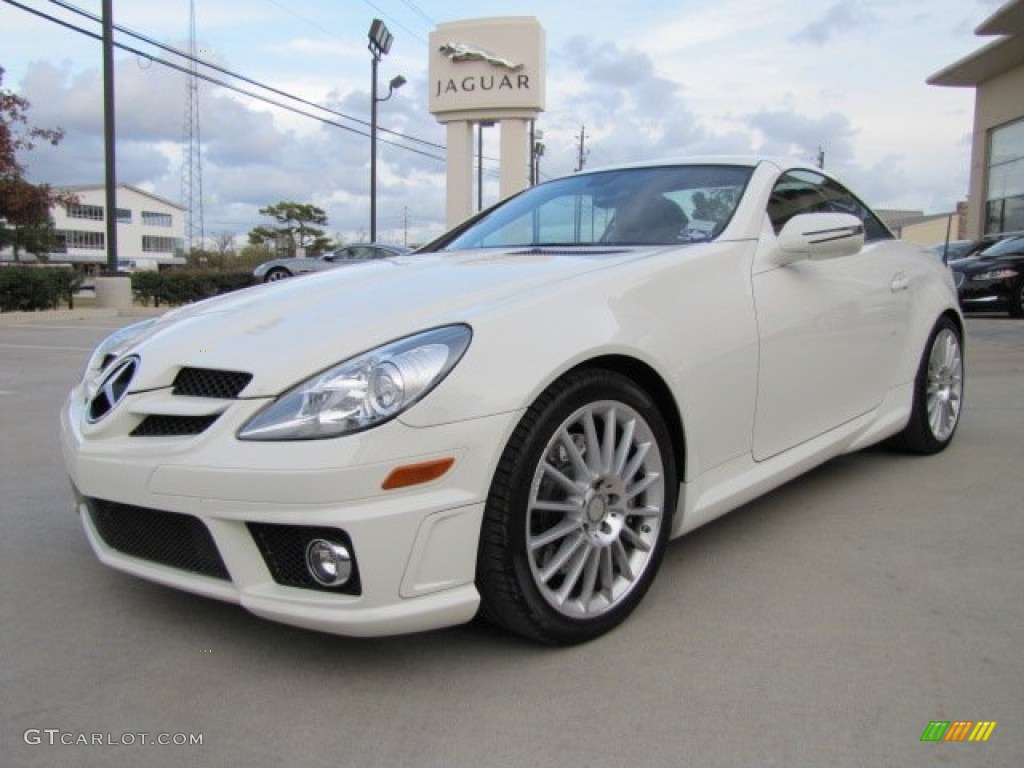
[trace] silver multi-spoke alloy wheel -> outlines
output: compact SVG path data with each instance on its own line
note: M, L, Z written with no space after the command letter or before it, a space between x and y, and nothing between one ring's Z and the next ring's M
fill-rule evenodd
M928 422L932 434L937 441L945 442L950 439L958 423L961 405L963 382L963 361L959 338L950 328L942 328L935 337L932 344L928 362L926 391Z
M902 432L892 439L896 446L918 454L932 454L943 450L951 443L960 419L963 404L965 373L962 329L952 316L942 316L936 323L923 350L914 385L914 393L909 420Z
M570 415L554 432L534 473L526 517L528 559L536 587L548 604L564 617L582 619L597 616L620 604L641 578L650 563L663 521L666 496L663 458L651 428L639 412L616 400L588 403Z
M517 633L546 643L572 644L597 638L622 622L642 600L657 573L670 534L678 484L676 451L682 446L682 434L671 410L666 415L655 398L634 380L617 371L597 368L570 372L552 384L527 408L507 443L495 471L482 519L476 578L483 617Z

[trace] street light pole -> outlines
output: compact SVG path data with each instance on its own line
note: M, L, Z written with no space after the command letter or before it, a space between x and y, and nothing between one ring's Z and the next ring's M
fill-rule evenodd
M405 78L400 75L390 80L388 95L378 99L378 66L381 58L389 52L393 38L386 26L380 19L374 19L368 33L368 49L371 53L371 139L370 178L370 242L376 242L377 236L376 196L377 180L377 103L389 100L394 91L406 83Z

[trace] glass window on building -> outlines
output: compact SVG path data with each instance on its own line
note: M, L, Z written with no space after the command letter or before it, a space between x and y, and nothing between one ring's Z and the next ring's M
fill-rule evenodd
M142 241L142 248L144 252L163 253L174 253L183 248L183 242L181 238L150 236L143 236Z
M131 224L132 220L132 213L130 209L118 208L116 210L116 221L119 223Z
M74 204L67 206L67 214L69 218L85 219L101 221L104 220L104 207L96 205Z
M142 210L142 220L143 224L153 226L172 227L172 218L171 214L148 211Z
M992 130L990 134L989 149L988 181L986 199L985 234L991 234L1024 231L1024 118Z
M105 233L79 230L55 230L56 247L53 252L60 253L65 253L69 250L81 249L86 250L105 250Z

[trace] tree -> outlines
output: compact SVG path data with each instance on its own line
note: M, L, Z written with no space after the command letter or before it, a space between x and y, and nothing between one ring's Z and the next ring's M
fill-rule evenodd
M246 268L251 269L261 263L272 259L274 256L273 252L265 245L261 244L250 244L243 247L233 260L232 265L236 268Z
M45 129L29 125L27 115L30 104L25 98L0 87L0 248L11 245L16 262L22 249L41 257L53 249L56 243L50 211L52 205L73 203L77 200L71 194L55 190L46 184L34 185L24 179L24 167L18 160L18 153L30 151L42 140L56 146L64 136L62 129ZM4 70L0 66L0 86L2 82Z
M698 192L693 195L694 219L725 223L728 220L737 203L738 193L733 189L727 187L707 192Z
M18 261L22 250L42 260L57 247L57 239L50 213L51 203L56 199L63 199L62 195L54 192L46 185L33 185L20 178L0 179L0 246L12 248L14 261Z
M332 244L330 238L325 236L324 230L315 225L325 226L327 222L326 213L317 206L289 201L284 201L259 209L259 214L272 217L280 226L274 227L259 226L250 231L248 238L249 243L255 245L268 245L280 255L295 256L300 248L304 249L307 256L316 256L331 248Z

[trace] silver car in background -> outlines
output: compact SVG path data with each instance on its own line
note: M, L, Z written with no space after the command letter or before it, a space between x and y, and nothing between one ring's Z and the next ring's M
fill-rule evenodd
M255 268L253 274L259 281L270 282L310 272L320 271L376 259L388 258L408 253L412 250L404 246L368 243L345 246L319 257L300 257L276 259L262 263Z

